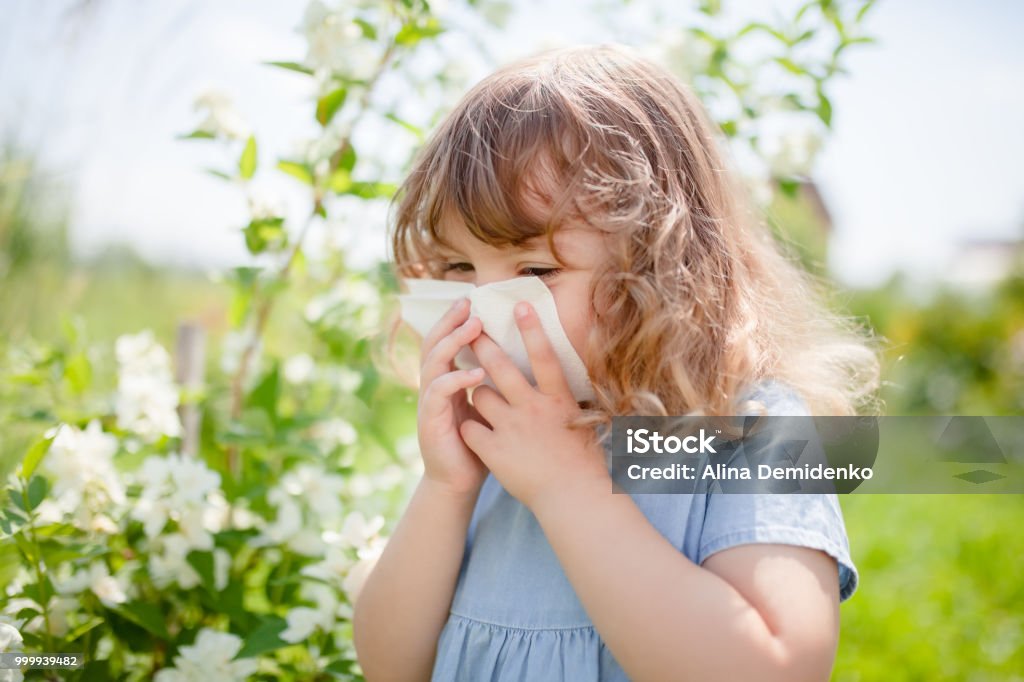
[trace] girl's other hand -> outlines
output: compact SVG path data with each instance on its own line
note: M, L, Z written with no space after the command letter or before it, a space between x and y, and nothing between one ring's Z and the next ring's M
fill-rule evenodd
M457 370L453 360L460 350L479 336L483 328L479 317L469 317L470 306L467 298L458 300L424 338L422 345L420 384L417 424L419 446L424 463L424 478L440 485L444 491L459 495L477 494L488 473L487 467L465 443L459 431L459 425L469 417L482 422L482 417L468 401L467 389L481 382L484 377L484 370Z

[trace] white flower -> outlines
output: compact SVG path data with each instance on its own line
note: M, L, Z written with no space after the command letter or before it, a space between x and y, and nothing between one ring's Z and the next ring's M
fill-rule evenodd
M380 58L379 49L375 43L364 38L361 26L354 21L354 17L340 11L331 11L319 2L308 6L301 29L305 34L308 45L308 51L304 63L314 70L328 70L342 73L349 77L357 79L367 79L374 73Z
M348 278L338 283L333 289L318 297L311 299L304 311L307 321L314 323L320 322L328 313L333 313L361 335L375 331L380 321L380 295L376 288L364 279Z
M217 136L222 136L235 139L244 139L250 136L250 127L234 108L230 99L225 93L213 90L208 90L199 95L196 99L194 105L196 111L205 112L206 116L197 127L198 130Z
M0 617L0 652L11 653L21 653L23 650L23 638L12 620ZM0 670L0 682L20 682L24 679L23 674L20 669L14 668Z
M122 335L115 340L115 352L119 368L126 373L144 375L161 375L167 373L171 364L171 358L165 349L157 343L152 330L147 329L133 335Z
M91 563L88 569L80 569L69 579L55 586L59 594L78 594L89 588L106 606L113 606L126 602L128 598L125 592L125 587L119 579L111 575L105 561L98 560Z
M359 559L349 570L342 584L344 591L348 595L349 603L355 604L366 580L376 564L386 544L386 539L379 538L359 551Z
M297 607L290 610L286 616L287 628L280 633L280 638L285 641L295 643L306 639L316 628L321 626L322 620L322 615L320 611L307 607Z
M59 424L46 457L42 460L42 468L53 476L53 487L50 495L36 509L42 523L58 522L68 513L75 515L75 521L82 528L92 527L94 514L125 503L126 499L123 485L113 463L113 457L118 448L117 438L104 432L98 420L91 420L85 430L66 424Z
M174 496L173 500L176 505L198 504L204 502L207 495L218 489L220 484L220 474L208 468L204 460L172 454L167 459L170 466L171 480L174 486Z
M159 588L165 588L176 581L182 589L190 589L200 583L200 577L193 567L187 562L187 555L191 548L185 537L180 534L172 533L161 538L161 551L152 553L149 558L149 571L155 586Z
M340 476L328 473L321 467L307 464L303 464L285 474L281 480L281 486L288 494L302 498L317 516L324 519L336 518L342 512L341 499L341 494L345 486L345 480Z
M152 538L161 533L169 520L177 521L180 534L190 549L211 549L214 545L210 533L222 530L227 515L226 502L220 489L220 475L207 467L203 460L172 453L166 456L153 455L147 458L137 472L138 480L143 484L143 489L130 513L131 517L143 523L146 536Z
M776 175L783 176L808 173L822 141L820 136L808 131L784 134L777 142L775 152L770 154L770 165Z
M336 385L341 392L346 393L352 393L362 384L363 378L362 374L347 367L341 366L331 366L326 373L330 382Z
M323 555L325 547L320 535L312 528L304 528L287 540L286 546L293 551L304 556L314 557Z
M0 651L7 652L21 651L23 643L22 635L9 619L3 618L0 622Z
M173 380L170 357L164 348L157 343L151 330L147 329L135 335L124 335L118 338L115 345L118 364L118 391L115 401L119 427L135 433L147 442L152 442L162 436L177 437L183 432L176 408L179 403L179 389Z
M389 464L371 476L372 486L380 490L387 490L401 483L405 478L405 473L403 469L395 464Z
M330 419L316 423L311 430L311 434L318 442L324 451L329 452L337 447L355 443L359 435L351 423L340 417L335 417Z
M325 631L331 630L335 624L338 613L339 601L333 589L326 585L315 583L307 583L302 586L301 591L302 597L313 602L318 605L314 608L302 606L291 609L286 616L288 626L280 635L281 639L294 643L304 640L318 628Z
M326 549L324 557L320 562L303 567L300 572L304 575L341 586L343 578L348 572L354 562L346 549L336 544L329 544ZM333 542L336 534L325 533L324 541Z
M285 212L285 206L283 200L275 193L268 191L261 191L252 193L249 200L249 207L250 215L253 220L269 220L275 218L284 216Z
M301 509L298 504L279 488L273 488L268 494L268 500L276 506L277 510L275 519L266 525L260 536L250 542L255 546L262 546L268 544L283 544L289 538L298 533L302 525L302 516Z
M361 511L349 512L345 519L341 530L338 535L339 542L358 549L368 546L369 542L383 527L385 523L384 517L378 514L367 520Z
M288 358L285 362L283 368L283 373L286 380L292 384L302 384L307 382L312 378L315 367L315 363L312 357L305 353L301 353Z
M198 634L193 644L180 647L180 654L174 658L175 667L159 670L154 678L158 682L196 682L214 680L221 682L243 681L258 670L257 661L247 658L232 660L241 649L242 640L234 634L217 631L209 628L203 628Z
M231 564L231 556L224 548L216 548L214 551L214 586L216 590L221 591L226 589L228 583Z
M686 82L692 82L694 77L706 72L712 53L709 43L687 32L674 27L666 27L657 32L654 40L639 47L642 54L657 61L682 78Z

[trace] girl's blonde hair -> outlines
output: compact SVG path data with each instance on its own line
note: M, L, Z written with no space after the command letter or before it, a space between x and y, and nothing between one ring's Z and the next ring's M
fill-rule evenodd
M458 220L478 239L494 247L517 245L542 234L561 265L552 236L560 225L584 224L608 233L611 256L596 272L591 288L595 320L583 355L597 396L571 426L610 424L612 415L738 415L744 394L761 380L773 379L794 388L814 415L849 415L878 409L879 360L870 332L831 311L824 281L814 278L783 253L762 221L750 209L749 192L725 166L700 99L671 73L622 45L604 44L551 49L507 65L476 84L453 109L420 152L394 200L397 210L390 246L396 276L443 278L436 250L445 221ZM399 319L395 319L387 344L392 348ZM547 210L533 209L539 199Z

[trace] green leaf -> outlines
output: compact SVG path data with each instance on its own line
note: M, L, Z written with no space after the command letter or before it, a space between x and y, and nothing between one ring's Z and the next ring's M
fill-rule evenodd
M21 476L27 480L31 478L37 466L48 451L53 440L54 436L50 436L36 441L29 449L26 453L22 461L21 467L22 471Z
M252 254L259 254L270 248L282 248L287 241L287 235L284 229L284 218L280 217L264 218L252 220L243 230L247 248Z
M390 112L385 114L385 117L401 126L416 136L418 140L422 141L424 139L425 135L424 131L420 128L400 118L393 113Z
M280 391L279 363L275 362L257 386L250 392L245 406L258 408L265 412L273 424L277 422L277 403Z
M196 571L200 578L202 586L211 593L216 593L214 570L214 558L212 553L208 551L190 551L186 558L188 562Z
M815 35L815 30L811 29L803 32L790 42L790 45L793 46L797 45L810 39Z
M243 179L250 179L254 175L257 164L257 147L255 137L250 135L246 143L245 147L239 160L239 173Z
M802 18L807 11L819 4L819 0L810 0L799 8L794 17L794 23L799 23Z
M0 542L0 584L9 585L15 578L23 565L16 544L8 542Z
M91 630L106 623L102 618L97 617L86 621L68 632L64 639L68 642L72 642Z
M824 122L827 127L831 128L832 114L832 106L830 100L824 93L819 90L818 93L819 101L816 112L820 119Z
M245 318L248 313L251 303L252 297L252 291L247 289L236 288L232 295L229 306L228 317L230 325L234 328L240 327Z
M791 198L795 198L799 189L800 182L793 178L779 178L778 181L781 191L787 196Z
M275 616L270 616L245 638L245 643L235 658L243 658L256 656L291 644L281 639L279 635L287 626L287 622L282 618Z
M64 371L64 377L68 382L72 390L76 394L80 394L90 385L92 377L91 363L85 353L80 352L73 355L65 362Z
M313 175L309 167L303 163L285 160L280 160L277 165L278 169L308 185L313 185Z
M169 634L166 628L165 615L154 604L136 601L132 601L111 610L113 610L161 639L170 640Z
M857 13L855 16L857 22L862 21L866 13L873 7L875 0L867 0Z
M215 134L202 130L196 130L187 134L178 135L177 139L181 140L194 139L215 139Z
M353 185L353 182L349 171L339 167L331 175L328 180L328 187L334 192L341 194L348 192Z
M751 22L745 26L737 33L737 37L741 37L753 31L759 31L767 33L773 36L782 42L789 44L789 39L780 31L762 22Z
M438 35L446 30L435 17L427 17L424 21L420 22L414 21L409 22L403 25L396 35L394 40L397 45L410 46L417 44L420 40Z
M264 64L295 72L302 73L308 75L313 75L314 70L311 68L296 62L290 61L266 61Z
M347 194L358 196L365 199L382 198L386 198L392 196L397 190L397 186L392 183L370 182L358 182L352 182Z
M337 159L332 159L332 161L337 168L343 169L351 173L356 163L357 158L355 150L350 142L346 141L340 150L335 153L342 155Z
M352 21L360 26L364 37L372 41L376 41L378 36L376 28L370 23L364 19L357 17Z
M216 169L210 168L206 168L205 171L209 174L220 179L229 181L233 179L230 175L222 171Z
M805 69L797 64L787 57L775 57L774 61L779 64L792 73L799 75L806 73Z
M322 126L326 126L337 112L343 105L346 99L347 91L346 87L341 87L325 95L318 100L316 111L316 119Z
M698 11L709 16L717 15L721 10L721 0L701 0L698 6Z
M28 499L28 510L35 509L44 498L49 489L49 484L47 478L40 476L33 476L28 485L27 495Z

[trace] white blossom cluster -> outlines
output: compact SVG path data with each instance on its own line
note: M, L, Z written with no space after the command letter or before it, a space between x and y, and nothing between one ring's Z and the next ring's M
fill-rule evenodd
M193 550L213 551L215 583L219 590L227 585L230 556L221 548L215 548L212 534L225 529L231 520L229 507L220 489L220 474L209 469L204 461L174 453L167 456L151 456L145 460L137 476L143 488L131 511L131 517L142 522L145 534L159 549L150 554L149 569L155 585L164 587L175 582L185 590L199 584L201 578L187 560L188 553ZM176 530L164 534L169 521L175 521Z
M120 336L115 344L118 367L118 388L115 406L119 427L137 434L146 442L154 442L162 436L177 437L182 434L182 426L176 409L179 403L179 390L173 380L170 356L164 348L157 343L151 330L145 330L137 334Z
M247 139L251 133L250 127L234 107L230 98L225 93L215 90L207 90L198 96L193 104L196 111L206 115L198 126L197 130L214 136L230 139Z
M316 606L300 606L292 608L286 615L287 627L280 635L282 639L293 643L305 640L315 631L332 632L339 618L352 618L351 604L355 603L366 579L378 560L387 542L380 534L385 522L383 516L375 515L368 520L359 510L347 514L339 532L325 531L322 536L326 547L322 560L303 568L300 573L316 581L304 583L300 591L304 598L313 602ZM338 592L347 595L347 603L338 599Z
M6 617L0 616L0 653L21 653L23 650L23 638L19 631L17 622ZM0 682L20 682L24 679L23 674L19 669L0 669Z
M340 281L325 293L310 300L304 311L306 320L311 323L331 324L337 320L344 320L347 328L351 329L353 333L361 336L375 333L378 329L381 319L381 299L379 290L363 278L349 277Z
M40 467L49 475L52 485L51 492L35 509L38 522L43 524L60 522L69 514L75 526L87 531L110 534L118 532L118 528L111 515L117 516L126 502L125 490L120 477L114 466L113 458L118 449L118 440L114 435L104 432L99 420L93 419L84 430L68 424L61 424L48 434L54 437Z
M378 65L381 55L380 47L373 41L364 36L362 26L356 22L357 18L373 23L379 20L376 16L381 10L379 3L372 0L359 0L341 3L334 7L329 6L320 0L313 0L307 6L299 30L305 37L308 47L304 65L313 70L318 83L325 83L336 73L355 79L366 79L372 76Z
M180 653L174 659L174 667L159 670L154 677L155 682L208 682L214 680L218 682L242 682L258 670L258 662L252 658L244 658L233 660L242 647L242 640L236 635L207 628L203 628L199 631L193 644L180 647Z

